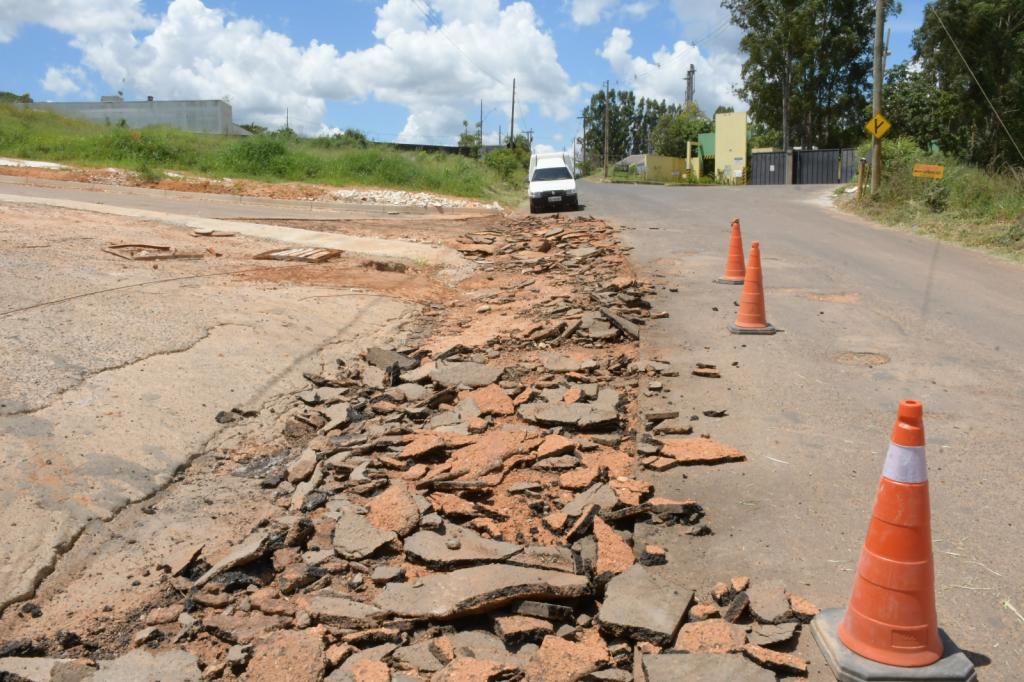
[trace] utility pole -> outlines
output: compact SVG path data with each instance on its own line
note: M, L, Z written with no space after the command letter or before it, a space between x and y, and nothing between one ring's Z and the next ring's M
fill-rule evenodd
M582 163L585 164L586 162L586 156L587 142L586 138L587 126L586 128L587 120L585 114L576 118L582 119L583 128L582 147L581 151L582 159Z
M478 133L479 139L479 146L478 157L482 159L484 155L484 151L483 147L484 143L483 124L484 117L483 114L483 102L481 98L480 103L480 110L479 129Z
M604 118L604 137L603 160L603 171L604 179L608 177L609 136L609 110L610 106L609 85L609 81L606 80L605 87Z
M875 31L873 77L873 95L872 100L873 114L877 116L881 113L882 87L882 82L884 74L883 53L884 0L876 0L875 17ZM881 140L873 136L872 145L871 180L871 194L875 195L879 190L881 167Z
M516 80L514 77L513 81L512 96L512 101L511 118L509 140L509 145L510 147L514 146L514 129L515 107L515 98L516 84Z
M695 88L695 68L693 64L690 64L685 78L686 82L685 103L690 104L694 102Z

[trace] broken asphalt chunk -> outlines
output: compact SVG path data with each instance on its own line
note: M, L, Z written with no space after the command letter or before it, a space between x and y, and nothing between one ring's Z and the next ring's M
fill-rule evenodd
M430 373L430 378L437 383L446 387L452 387L465 386L471 388L480 388L497 382L503 373L504 369L473 362L438 362Z
M693 654L668 653L654 655L646 654L642 655L642 669L648 682L679 682L685 680L726 680L730 682L775 682L774 674L757 666L740 654L721 654L699 653Z
M746 460L745 455L740 451L708 438L665 438L661 440L663 447L661 455L670 458L682 465L715 464Z
M407 555L414 560L434 569L446 569L478 563L500 561L522 550L521 546L509 543L487 539L471 530L452 524L447 524L443 534L430 531L419 531L406 538L404 548Z
M598 613L598 618L602 631L612 636L648 641L661 645L670 645L693 598L693 591L676 586L654 576L643 566L636 564L611 580L606 588L604 601Z
M497 564L460 569L447 573L428 575L404 584L390 584L378 595L375 603L379 608L400 617L446 620L476 613L491 611L513 601L524 599L570 599L584 596L589 590L589 580L585 577L561 572Z

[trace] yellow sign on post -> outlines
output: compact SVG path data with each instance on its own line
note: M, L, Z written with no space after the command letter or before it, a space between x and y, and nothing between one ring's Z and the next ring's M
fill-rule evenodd
M939 180L944 178L944 165L934 165L917 163L913 167L912 175L915 177L921 177Z
M891 124L880 112L867 122L865 128L867 132L877 139L881 139L891 128Z

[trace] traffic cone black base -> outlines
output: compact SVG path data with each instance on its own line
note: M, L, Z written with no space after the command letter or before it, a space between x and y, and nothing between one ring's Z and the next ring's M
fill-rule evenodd
M734 279L718 278L712 281L715 283L723 284L740 285L744 285L744 279Z
M728 326L730 332L734 334L774 335L778 330L770 324L765 327L755 327L751 328L739 327L732 323L731 322Z
M810 624L811 632L829 667L839 682L901 682L905 681L952 682L977 682L977 675L974 666L968 657L952 642L940 627L938 634L943 645L943 656L933 664L921 667L897 667L876 662L862 657L849 649L839 638L837 632L845 614L845 609L823 609Z

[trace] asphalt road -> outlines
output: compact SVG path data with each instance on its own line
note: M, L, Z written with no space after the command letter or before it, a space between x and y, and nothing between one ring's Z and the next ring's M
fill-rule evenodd
M657 476L658 493L694 497L705 506L713 537L676 539L670 551L699 588L736 575L777 580L823 607L846 605L899 399L914 398L925 403L939 623L977 661L981 680L1014 680L1024 668L1024 618L1014 611L1024 612L1020 415L1024 413L1024 299L1024 268L994 257L868 223L830 208L827 187L662 187L582 183L579 190L587 212L619 223L641 273L664 288L656 303L671 316L644 329L643 354L676 362L682 376L664 382L683 418L712 408L729 410L724 419L698 418L695 429L747 452L746 463L671 471ZM761 241L768 319L785 332L772 336L733 336L725 327L735 315L740 288L711 283L723 270L731 218L741 217L745 247L754 239ZM803 636L798 650L812 660L811 679L830 679L809 636ZM695 362L713 362L723 371L721 380L696 378L688 372Z

